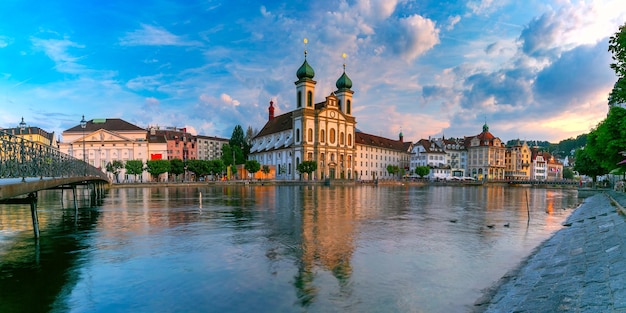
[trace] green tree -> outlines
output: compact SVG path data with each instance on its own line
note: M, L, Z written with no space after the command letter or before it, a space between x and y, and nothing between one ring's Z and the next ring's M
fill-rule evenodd
M610 92L608 100L610 105L626 103L626 23L620 27L617 33L609 38L609 44L608 51L612 53L612 58L615 62L610 64L611 69L615 71L617 78L618 78L611 92Z
M185 166L184 162L180 159L175 158L170 160L170 170L169 172L174 175L175 175L175 180L178 180L178 175L183 174L185 170Z
M311 181L312 177L311 173L317 170L317 162L311 160L309 161L304 161L299 164L298 164L296 168L298 172L303 173L307 173L308 175L308 179Z
M607 173L612 170L618 167L617 163L623 160L623 156L619 153L626 150L626 109L619 107L611 107L608 115L606 119L598 124L597 128L591 131L587 137L586 153L602 167Z
M169 172L171 168L171 165L170 161L166 160L148 160L146 163L146 170L152 175L153 181L158 181L158 178L161 174Z
M254 137L258 132L257 130L253 130L251 126L248 126L245 136L244 148L243 151L244 159L248 160L247 159L250 153L250 150L252 146L252 141Z
M263 165L261 169L261 170L265 175L266 179L267 178L267 174L271 173L270 172L270 167L267 165Z
M394 176L398 173L400 172L400 168L396 165L387 165L386 169L389 174Z
M117 183L119 183L119 176L120 170L124 168L124 164L122 161L118 160L114 160L112 161L107 163L105 167L106 167L106 171L113 174Z
M564 167L563 172L563 179L573 179L574 177L574 172L572 168L570 167Z
M245 159L241 147L237 146L232 146L229 144L224 144L222 147L222 154L221 158L225 165L230 165L243 164L245 163ZM235 157L233 160L233 156Z
M209 174L209 161L205 160L200 160L194 159L190 160L186 160L187 170L195 174L195 181L198 181L199 178L205 175Z
M244 167L250 174L251 172L254 177L254 174L260 170L261 166L258 161L254 160L249 160L245 162L245 165Z
M415 169L415 174L419 175L422 179L430 173L430 167L426 166L417 166Z
M236 125L234 129L233 130L230 140L229 139L229 144L233 150L234 149L238 148L242 151L245 151L245 149L247 145L245 136L243 128L239 125ZM242 154L241 163L239 157L237 157L237 163L235 164L244 164L244 157L247 157L247 154ZM248 150L249 152L249 147Z
M134 175L134 179L136 182L137 178L137 175L141 175L142 174L144 170L143 163L141 160L127 160L125 164L126 173L132 175Z
M575 154L575 161L574 170L584 175L591 177L593 181L593 187L595 188L597 176L603 175L609 172L601 166L599 162L598 162L588 153L588 149L578 149Z
M215 177L216 176L220 175L226 170L226 166L222 160L221 159L217 159L215 160L211 160L209 163L209 173Z

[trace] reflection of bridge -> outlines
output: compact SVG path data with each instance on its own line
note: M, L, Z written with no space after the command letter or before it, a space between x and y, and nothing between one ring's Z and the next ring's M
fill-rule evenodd
M57 148L39 143L26 140L22 137L15 136L5 132L0 131L0 204L30 204L33 222L35 237L39 237L39 231L36 206L38 191L50 189L72 189L75 209L77 210L78 206L76 198L76 186L82 185L91 187L93 198L97 198L103 195L104 185L110 183L108 177L100 170L82 161L60 152Z

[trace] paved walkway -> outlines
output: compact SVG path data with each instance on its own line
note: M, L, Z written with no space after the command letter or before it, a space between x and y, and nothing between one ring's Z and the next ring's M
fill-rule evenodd
M585 199L583 204L573 212L564 224L566 226L541 245L519 268L509 273L501 279L497 288L476 301L474 308L476 312L626 312L626 217L622 214L618 214L619 209L626 207L626 194L609 191ZM617 203L612 202L613 198Z

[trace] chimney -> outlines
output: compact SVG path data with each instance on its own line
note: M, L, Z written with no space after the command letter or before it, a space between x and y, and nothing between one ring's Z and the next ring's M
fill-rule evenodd
M270 120L274 119L274 112L273 101L270 101L270 105L268 109L269 113L269 121L272 121Z

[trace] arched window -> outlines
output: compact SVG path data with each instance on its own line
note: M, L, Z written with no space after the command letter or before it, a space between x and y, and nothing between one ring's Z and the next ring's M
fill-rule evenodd
M325 130L323 129L321 130L320 131L320 142L324 143L325 141Z
M302 107L302 92L300 91L298 91L297 96L297 106L298 108Z
M308 91L307 96L307 106L312 107L313 101L313 96L311 91Z
M329 136L329 140L331 144L334 144L335 142L335 132L334 128L331 128L330 131Z
M308 131L308 136L307 141L310 143L314 142L313 141L313 132L312 128L309 128Z
M296 142L300 142L300 129L296 129Z
M313 160L313 153L311 152L309 152L307 156L308 156L308 160Z
M338 105L340 112L342 109L342 101L340 100L338 100Z
M340 134L340 144L343 145L345 144L345 135L342 131Z
M352 146L352 135L350 134L348 134L348 146Z
M346 113L347 114L351 114L351 100L347 100Z

